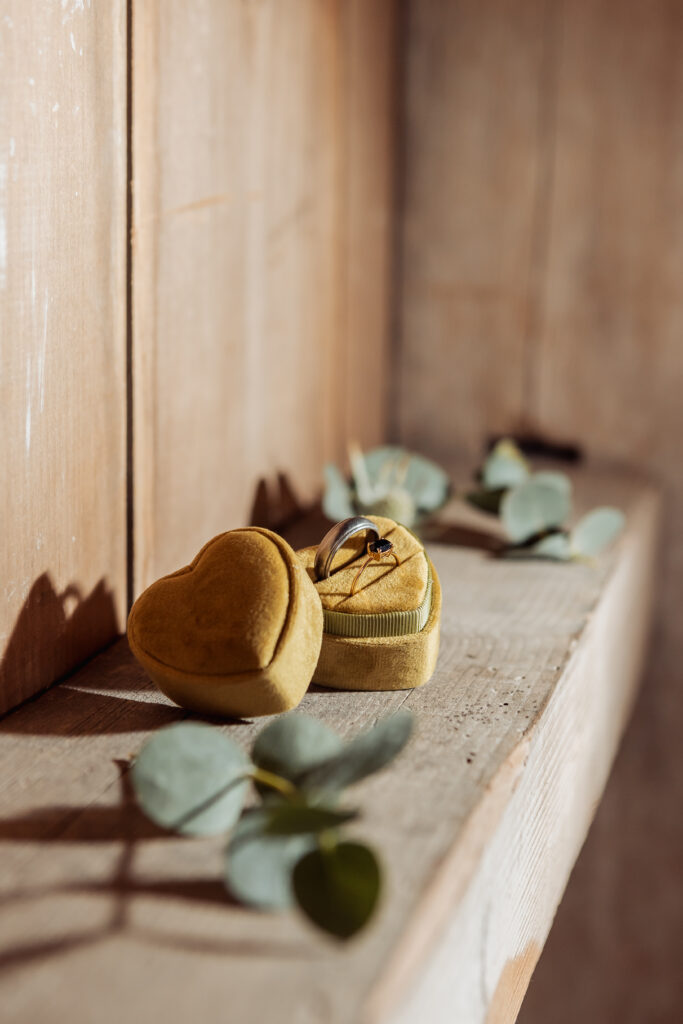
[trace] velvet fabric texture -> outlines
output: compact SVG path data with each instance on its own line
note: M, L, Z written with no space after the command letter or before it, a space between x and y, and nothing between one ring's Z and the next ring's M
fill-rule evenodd
M292 549L281 537L263 528L251 527L223 533L207 543L191 564L153 583L136 601L128 618L128 638L132 652L162 692L179 705L198 712L231 717L251 717L278 713L296 707L307 689L317 662L322 639L323 611L316 589Z
M416 687L426 682L435 670L439 646L442 595L438 577L420 542L409 530L384 517L368 516L379 528L381 536L390 538L399 559L398 567L390 554L378 562L370 562L361 576L356 594L350 593L353 580L365 557L366 536L356 535L338 552L332 567L332 574L326 580L316 581L313 571L316 547L301 549L298 554L319 595L323 608L343 612L365 614L410 610L419 607L425 596L430 568L432 576L432 605L426 624L420 632L398 636L354 638L334 636L324 632L320 654L313 678L314 683L331 688L353 690L396 690Z
M419 540L408 530L388 519L371 516L382 536L391 538L400 565L389 555L366 566L355 595L350 593L354 578L365 557L365 536L354 537L337 553L331 577L321 582L314 579L315 546L295 553L281 537L263 528L251 527L223 533L207 543L191 564L155 582L136 600L128 619L128 638L132 652L162 692L185 709L227 717L252 717L288 711L299 703L311 681L336 689L387 690L414 688L429 680L434 670L438 653L442 593L438 578ZM324 610L357 615L405 612L421 607L431 607L423 630L407 634L358 638L323 633ZM431 570L431 606L426 599Z

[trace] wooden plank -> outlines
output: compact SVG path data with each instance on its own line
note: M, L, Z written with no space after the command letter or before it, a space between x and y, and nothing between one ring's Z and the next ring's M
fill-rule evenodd
M644 5L633 0L548 3L482 4L409 0L403 279L399 326L403 349L397 437L445 459L460 447L478 451L487 434L524 426L556 439L576 440L598 457L642 463L664 483L668 497L658 595L658 632L639 712L595 832L580 863L521 1015L526 1024L616 1019L622 1024L678 1018L683 999L680 957L682 907L675 898L683 849L683 826L674 809L683 801L679 753L683 716L677 681L683 650L680 622L683 599L683 543L678 511L683 501L680 455L683 380L682 319L683 234L681 226L683 139L678 112L683 94L683 6L663 0ZM500 312L499 295L524 295L526 346L516 344L519 320ZM513 290L492 289L474 306L474 281L506 282L510 266L516 282L527 267L529 284ZM530 171L527 178L506 157L517 137ZM437 300L434 280L452 285L453 299ZM511 74L516 54L524 63L524 74ZM468 317L459 311L468 299L474 313ZM639 986L625 986L622 979L635 976ZM511 230L524 211L523 230ZM546 28L530 32L528 19Z
M406 66L401 224L402 267L399 288L399 357L395 432L403 442L448 461L458 454L479 455L485 435L519 429L527 397L529 364L527 357L536 329L539 276L543 256L545 207L552 147L548 145L546 126L556 40L552 4L537 0L512 5L504 0L482 4L474 0L410 0L405 34Z
M133 4L135 484L136 590L191 558L208 535L248 522L258 480L284 472L300 495L311 498L319 488L323 461L342 456L349 431L363 442L377 441L383 432L385 401L381 383L369 403L359 401L366 375L384 361L387 326L392 151L390 117L394 78L393 0L347 4L334 0L274 0L246 5L236 0L203 0L189 22L182 2Z
M125 2L104 4L10 0L0 14L0 65L4 71L0 101L0 436L3 445L0 507L3 541L0 557L0 713L38 691L110 641L120 631L125 615L126 564L125 477L126 49Z
M345 360L342 364L345 416L334 452L345 459L346 440L355 440L365 448L386 440L388 391L392 380L393 345L389 344L389 317L395 298L392 289L394 228L393 224L395 180L398 159L396 123L400 69L397 64L399 21L396 0L351 0L342 6L345 23L345 78L347 155L346 160L346 239L344 266L347 283L345 326L342 350Z
M220 842L164 838L141 819L131 804L125 774L128 759L152 728L183 717L151 688L121 642L73 678L7 718L0 724L0 837L4 864L0 886L0 996L6 1023L134 1019L215 1020L228 1010L233 1021L284 1019L291 1023L416 1020L511 1021L597 802L634 693L647 617L657 506L655 490L636 478L584 474L579 482L581 503L614 502L626 510L629 524L614 553L597 567L500 562L479 551L436 546L431 550L445 588L442 650L436 675L426 687L402 693L310 692L301 706L347 735L403 704L418 715L417 737L391 770L365 782L357 794L366 813L361 830L383 852L389 882L381 915L367 935L342 950L313 933L296 917L252 914L227 902L219 882ZM225 727L247 745L262 723Z
M595 0L586 4L562 4L561 52L558 65L555 183L549 214L549 248L543 330L539 341L536 422L547 433L579 440L600 456L641 462L662 481L667 493L663 554L658 581L658 629L642 698L625 749L567 894L522 1012L524 1024L568 1024L577 1020L617 1020L622 1024L677 1020L683 1003L683 978L680 967L681 932L680 867L683 856L683 826L676 810L683 801L680 747L683 719L678 680L683 648L680 623L683 606L683 540L679 511L683 502L680 462L683 427L683 295L683 231L678 213L683 202L683 138L679 113L683 96L683 7L677 3Z
M654 500L644 501L631 520L632 540L637 534L638 541L621 547L619 560L603 599L593 607L579 643L574 636L563 675L526 736L524 771L493 836L484 851L468 889L410 999L393 1019L394 1024L408 1024L414 1020L483 1022L497 1024L515 1021L537 960L544 945L574 863L591 824L634 699L644 659L654 584L656 508Z
M683 300L678 284L683 273L683 233L673 212L683 203L683 141L678 113L683 96L683 7L658 1L645 8L635 0L598 0L590 4L566 5L562 20L562 50L558 73L555 186L549 213L549 248L543 329L539 350L538 421L545 430L584 442L597 454L656 465L678 479L683 371L680 349Z

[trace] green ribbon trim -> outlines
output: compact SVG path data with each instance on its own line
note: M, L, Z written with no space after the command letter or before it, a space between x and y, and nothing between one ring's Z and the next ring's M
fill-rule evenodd
M351 613L332 610L324 610L323 632L335 636L358 639L401 636L421 632L428 620L432 604L432 576L431 565L427 558L428 575L425 595L420 605L415 609L404 611L394 611L379 613Z

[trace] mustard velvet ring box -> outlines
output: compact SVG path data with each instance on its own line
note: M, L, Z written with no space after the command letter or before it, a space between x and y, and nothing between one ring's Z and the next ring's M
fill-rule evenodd
M180 706L200 713L235 718L277 714L298 705L311 681L327 687L352 690L384 690L414 688L427 681L434 672L438 651L442 593L436 572L419 540L407 529L384 517L368 517L393 547L396 558L368 562L352 595L351 590L366 556L367 535L354 536L336 552L330 577L316 582L314 567L317 546L295 553L283 538L266 529L250 527L219 534L203 547L191 564L156 581L135 601L127 622L131 651L161 691Z
M274 714L296 707L308 687L317 663L322 640L323 610L317 590L291 547L279 536L266 529L252 527L225 532L206 543L191 564L154 582L136 601L127 620L130 649L161 691L177 704L200 713L237 718Z
M359 570L365 561L368 536L361 534L351 537L336 553L330 576L317 581L314 567L317 547L308 547L297 552L319 596L324 615L322 645L312 682L327 687L351 690L398 690L420 686L433 675L438 655L442 598L438 576L421 542L410 530L385 517L368 516L383 537L391 541L398 563L391 557L368 563L362 573L355 593L351 592Z

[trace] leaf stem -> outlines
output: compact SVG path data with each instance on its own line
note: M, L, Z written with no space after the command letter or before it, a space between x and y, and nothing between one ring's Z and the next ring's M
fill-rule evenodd
M318 846L322 853L331 853L337 845L337 831L334 829L326 829L318 834Z
M295 785L287 779L261 768L255 768L251 774L253 780L281 793L288 798L292 798L296 796L298 791Z

